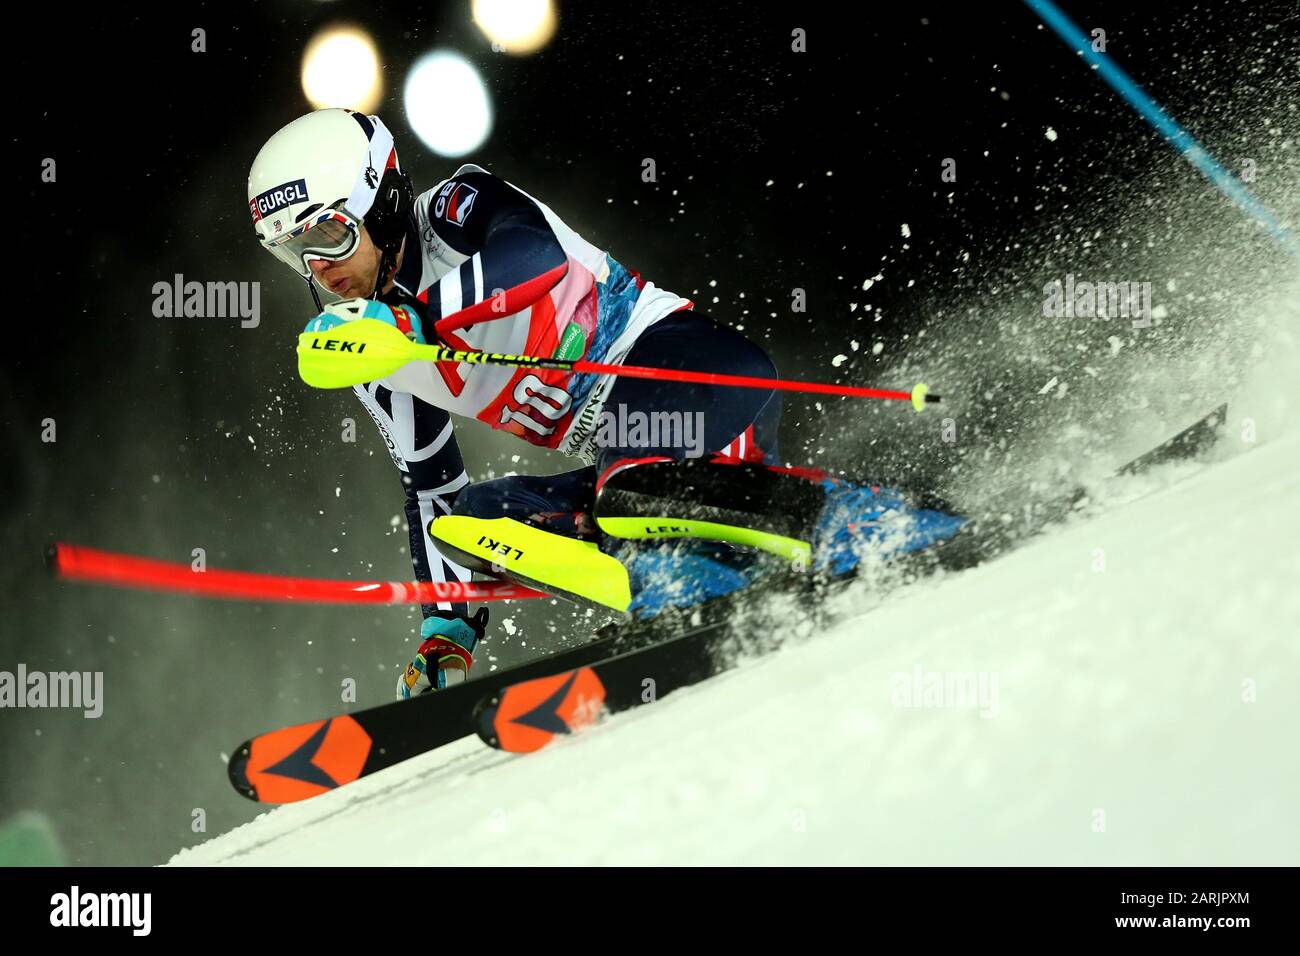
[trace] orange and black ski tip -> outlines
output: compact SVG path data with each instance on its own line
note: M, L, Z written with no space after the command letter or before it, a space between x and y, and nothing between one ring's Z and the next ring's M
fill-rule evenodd
M606 695L605 687L592 667L581 668L512 685L485 700L474 717L479 736L489 745L502 750L519 753L537 751L558 736L575 732L595 722L603 711Z
M361 776L372 747L372 739L358 722L348 715L320 720L263 734L239 746L227 765L231 784L244 796L257 802L286 803L306 799L350 782Z

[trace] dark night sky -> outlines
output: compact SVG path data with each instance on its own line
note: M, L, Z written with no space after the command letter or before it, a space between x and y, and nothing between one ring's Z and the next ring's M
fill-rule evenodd
M974 311L1000 309L988 330L1034 316L1041 277L1091 266L1154 281L1201 281L1233 250L1263 241L1019 2L826 5L820 10L749 4L563 3L558 40L537 57L494 55L457 4L276 2L194 4L65 25L36 19L10 58L9 156L20 209L8 258L17 305L0 413L6 441L0 514L5 536L0 668L105 670L109 704L97 723L62 713L0 713L0 819L21 808L46 810L76 863L154 863L203 838L189 830L192 809L205 808L211 834L248 820L256 810L229 790L220 756L250 733L337 710L339 676L358 676L363 706L386 700L414 628L412 613L221 605L59 586L42 575L40 549L55 538L180 560L201 545L214 565L324 576L409 576L390 517L400 511L401 487L362 415L358 444L339 446L337 421L360 410L349 396L312 393L296 379L291 348L311 305L298 280L258 249L246 215L246 170L262 139L308 108L297 82L300 52L319 26L341 19L366 25L387 55L389 98L381 108L419 191L448 175L458 163L425 154L399 113L405 67L434 45L454 46L484 70L498 109L494 135L471 159L527 190L614 257L768 345L785 374L895 387L916 367L945 387L977 436L960 450L901 454L918 427L883 409L835 409L855 424L846 460L826 461L824 414L809 401L789 402L782 447L838 468L901 471L942 486L962 455L986 453L1002 424L1024 423L1011 363L970 361ZM1085 29L1104 27L1112 55L1229 165L1257 155L1272 175L1258 186L1264 196L1300 195L1295 162L1269 164L1273 124L1296 132L1297 23L1294 3L1066 1ZM255 331L224 320L154 319L151 286L179 272L194 280L261 281L263 322ZM470 424L458 430L471 476L568 465ZM557 633L520 611L521 635L495 638L501 662L555 642ZM1030 338L1019 366L1051 367L1052 337ZM891 436L875 458L861 453L865 434ZM190 52L192 27L207 29L208 53ZM914 348L922 331L927 342L964 339L964 348ZM794 27L808 29L808 53L789 51ZM808 313L790 312L794 287L808 290ZM39 181L44 157L57 159L57 183ZM40 443L43 418L58 422L58 442ZM660 182L641 182L643 158L655 158ZM1175 267L1161 253L1178 242L1189 251ZM957 182L940 181L943 159L956 160Z

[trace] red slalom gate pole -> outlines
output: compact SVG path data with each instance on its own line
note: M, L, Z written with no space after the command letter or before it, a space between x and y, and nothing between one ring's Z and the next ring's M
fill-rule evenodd
M188 565L60 543L51 548L48 556L53 572L59 579L217 598L288 602L346 604L406 604L471 601L520 600L547 597L543 592L507 582L392 582L315 579L216 569L197 571Z

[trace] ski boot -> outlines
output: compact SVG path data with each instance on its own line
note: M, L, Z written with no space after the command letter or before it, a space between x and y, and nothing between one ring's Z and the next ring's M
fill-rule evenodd
M913 503L896 489L870 484L860 484L841 478L825 477L821 483L826 495L825 503L813 531L813 568L838 576L849 573L868 555L886 561L923 550L951 539L970 520L937 507L924 507Z
M623 542L614 552L628 570L632 597L628 612L640 620L653 617L670 608L692 607L748 587L764 577L785 567L786 563L761 552L736 548L719 542L703 540L680 540L660 543Z
M422 643L413 659L404 670L397 683L397 699L406 699L431 691L441 690L452 684L463 682L473 662L473 651L485 632L489 609L482 607L472 616L462 616L449 611L437 611L423 621L420 634Z

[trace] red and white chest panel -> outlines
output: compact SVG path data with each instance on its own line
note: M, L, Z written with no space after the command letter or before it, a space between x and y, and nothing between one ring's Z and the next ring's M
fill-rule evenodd
M540 210L563 251L565 263L546 279L547 290L529 305L510 313L502 289L484 289L483 257L455 250L438 234L477 214L486 214L476 190L456 178L468 172L487 172L466 164L454 176L421 195L415 203L422 271L418 289L408 290L431 306L430 313L448 318L438 326L438 337L453 347L509 354L582 357L617 363L644 330L663 317L692 303L638 278L629 298L627 282L616 297L606 284L613 270L625 279L627 272L604 252L578 235L545 205L512 185ZM383 381L388 388L412 394L433 405L507 431L539 446L558 447L593 397L609 391L583 381L575 395L572 373L463 363L411 363ZM473 321L458 328L455 315L472 309ZM565 448L567 452L585 458L580 448Z

